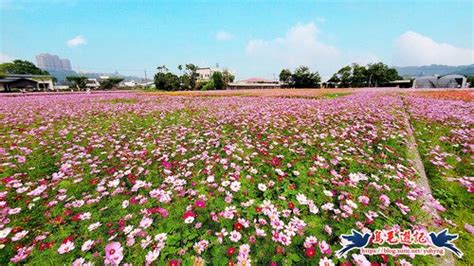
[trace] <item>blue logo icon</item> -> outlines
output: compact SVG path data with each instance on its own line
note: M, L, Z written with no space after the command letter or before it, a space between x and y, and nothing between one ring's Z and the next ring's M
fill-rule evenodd
M449 234L449 233L448 229L445 229L437 234L433 233L432 231L429 235L434 246L441 248L444 248L450 251L460 258L464 255L463 254L455 245L456 244L450 243L450 242L457 239L458 238L458 234Z
M352 234L348 235L341 235L342 238L351 242L343 246L340 250L336 251L336 256L339 258L343 257L344 255L353 249L360 249L365 247L368 245L371 234L367 232L364 236L363 234L353 229L352 230Z

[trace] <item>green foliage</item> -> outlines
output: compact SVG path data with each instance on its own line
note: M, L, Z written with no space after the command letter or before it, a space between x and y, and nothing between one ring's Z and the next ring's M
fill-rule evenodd
M186 72L180 76L171 73L167 67L163 65L157 67L158 72L154 78L156 88L160 90L172 91L181 90L192 90L196 89L198 85L197 82L198 75L197 72L198 67L193 64L186 64L184 68ZM177 66L181 73L183 69L182 64Z
M211 77L211 79L215 89L217 90L221 90L225 88L225 83L223 78L223 74L220 72L214 72Z
M205 90L203 89L204 87L207 83L206 81L205 81L198 81L196 84L196 88L194 89L199 90Z
M198 68L196 65L192 64L186 64L185 66L185 70L186 70L184 75L187 76L187 85L186 83L183 89L191 89L191 90L195 89L198 76L197 70Z
M364 66L356 64L353 64L352 67L353 70L351 78L351 87L365 87L367 86L368 74L367 68Z
M337 83L339 87L374 87L387 86L391 81L396 80L401 78L395 68L391 68L384 64L380 62L379 63L371 64L365 66L357 64L348 65L343 67L334 74L328 82Z
M467 79L468 84L469 82L469 87L472 88L474 87L474 76L468 76Z
M202 90L206 91L209 90L215 90L215 87L214 82L212 79L206 83L203 87Z
M223 73L222 71L223 80L226 87L228 83L233 82L234 82L235 78L235 76L226 69L224 69Z
M338 83L339 87L345 88L348 87L352 87L356 88L363 87L376 87L387 86L390 82L401 78L395 68L391 68L381 62L373 64L368 64L367 66L363 66L358 64L353 64L350 66L345 66L337 71L331 78L328 82Z
M301 66L296 69L294 73L287 69L283 69L280 73L280 81L284 83L287 87L302 88L318 88L321 78L318 72L310 72L309 68L305 66Z
M367 67L367 74L369 77L369 83L368 81L369 87L387 86L390 81L396 80L401 78L398 74L397 70L393 68L391 68L381 62L373 64L369 64Z
M319 84L318 84L321 80L320 76L318 72L314 72L314 73L310 72L309 68L305 66L299 66L292 75L292 83L293 87L298 88L315 88L319 87Z
M336 73L335 73L329 81L330 82L334 82L339 83L341 87L349 87L351 83L351 80L352 70L351 66L346 66L342 68Z
M71 83L72 86L77 88L80 89L85 88L87 83L87 80L88 78L84 76L68 76L67 75L66 80Z
M155 85L158 90L172 91L175 90L179 89L180 85L180 80L178 76L172 73L168 72L169 73L157 73L154 78Z
M9 74L21 74L40 75L48 75L50 74L46 71L39 69L37 66L30 62L25 60L13 60L15 61L11 62L0 64L0 72L3 72Z
M123 78L117 77L110 77L110 78L100 81L100 88L105 90L112 89L118 85L118 84L124 80Z
M474 247L472 244L474 240L474 236L468 232L463 228L465 224L471 224L474 219L474 214L472 206L474 206L474 198L470 192L458 182L450 180L449 176L457 178L471 175L474 171L474 167L470 162L470 155L464 151L462 146L442 141L442 139L452 134L453 128L449 126L439 123L435 123L419 119L415 119L413 123L419 148L420 153L434 198L437 199L446 210L440 213L441 217L453 221L457 226L446 224L445 226L449 228L450 232L459 234L459 238L455 243L464 253L464 257L458 261L459 265L468 265L467 263L474 260ZM451 168L446 169L432 163L430 153L435 147L439 147L441 152L451 155L445 161ZM457 161L455 157L459 158Z
M235 76L227 70L220 72L214 72L211 77L209 82L198 81L199 74L197 72L198 66L193 64L186 64L183 69L183 65L178 65L178 70L180 70L181 75L179 76L174 74L169 71L167 67L163 65L157 67L158 72L154 78L156 89L161 90L171 91L182 90L213 90L218 89L220 90L225 88L229 82L234 82Z
M291 80L292 73L291 72L289 69L284 69L280 71L279 78L280 82L281 82L287 86L290 84Z

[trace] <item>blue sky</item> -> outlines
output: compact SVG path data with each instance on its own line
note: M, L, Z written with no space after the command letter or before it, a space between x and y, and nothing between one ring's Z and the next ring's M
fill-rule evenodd
M390 65L420 65L434 63L456 65L474 63L473 1L261 1L132 1L118 0L92 1L38 0L34 1L14 0L1 0L0 49L2 62L17 58L34 61L34 55L41 53L52 53L70 59L75 70L102 72L112 72L116 70L122 73L142 76L145 68L150 76L154 73L157 65L165 65L175 72L178 64L194 63L200 66L213 66L217 63L236 72L238 79L256 76L271 78L285 67L293 68L304 63L327 77L340 67L351 62L366 63L382 61Z

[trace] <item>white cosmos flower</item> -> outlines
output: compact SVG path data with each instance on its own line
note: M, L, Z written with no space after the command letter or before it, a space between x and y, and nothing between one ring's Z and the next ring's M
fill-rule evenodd
M230 186L230 189L235 192L238 192L239 191L241 187L241 183L237 181L233 181Z

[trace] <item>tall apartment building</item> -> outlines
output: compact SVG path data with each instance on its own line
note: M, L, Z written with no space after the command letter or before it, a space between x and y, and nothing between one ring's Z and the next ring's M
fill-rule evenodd
M40 54L36 56L36 59L37 65L40 69L47 70L72 70L70 61L67 59L62 59L58 57L60 56L48 54Z

